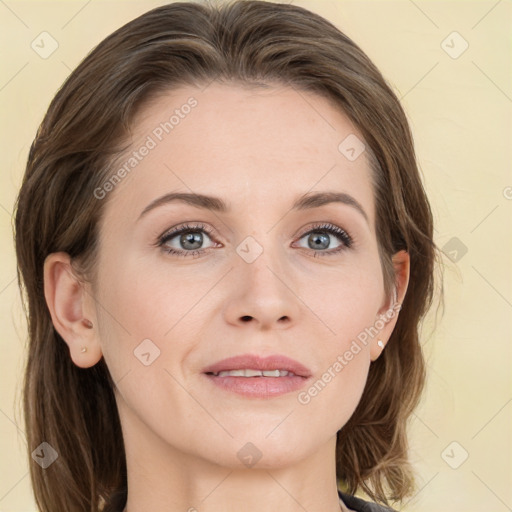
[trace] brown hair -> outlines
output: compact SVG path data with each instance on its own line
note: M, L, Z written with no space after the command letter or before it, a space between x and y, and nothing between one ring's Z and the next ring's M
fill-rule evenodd
M26 296L29 342L24 384L24 407L29 453L46 440L60 455L46 470L29 459L31 478L37 503L42 512L115 510L125 506L127 479L124 445L113 390L115 385L103 359L92 368L82 369L73 364L65 344L52 325L43 290L43 263L48 254L64 250L90 274L97 250L98 227L105 201L99 201L93 192L105 182L136 113L146 101L178 85L205 84L215 80L248 84L277 82L327 97L345 113L363 134L371 160L376 212L376 229L386 294L392 290L394 274L391 255L404 248L410 255L410 281L396 326L384 352L370 367L368 380L361 400L351 419L338 433L336 457L338 479L346 491L353 494L360 488L376 501L401 500L414 491L414 478L407 456L406 422L420 398L425 378L425 364L419 339L420 322L432 304L436 253L431 210L419 175L410 128L398 99L364 51L323 17L293 5L241 0L215 7L207 4L179 2L153 9L115 31L98 45L70 75L52 101L30 149L25 175L16 205L15 234L19 287Z

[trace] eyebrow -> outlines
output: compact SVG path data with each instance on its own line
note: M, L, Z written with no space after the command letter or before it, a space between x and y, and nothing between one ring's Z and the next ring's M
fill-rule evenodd
M172 192L157 198L144 208L139 217L139 219L152 210L163 205L173 202L180 202L200 208L222 213L227 213L231 211L231 207L226 202L220 198L201 194L191 193L182 193ZM332 203L341 203L350 206L360 213L369 225L368 216L361 204L352 196L346 193L340 192L318 192L305 194L296 199L292 206L292 211L300 211L320 207Z

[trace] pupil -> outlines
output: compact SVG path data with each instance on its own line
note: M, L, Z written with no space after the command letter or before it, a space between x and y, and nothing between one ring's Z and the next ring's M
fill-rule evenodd
M310 235L310 241L315 240L313 243L315 247L313 248L318 248L320 247L324 249L328 247L329 243L329 238L327 235L323 234L321 235Z
M200 247L202 240L202 235L198 233L188 233L183 235L182 234L181 240L184 245L184 247L191 249L197 249ZM188 243L194 244L195 242L198 246L191 247L187 246Z

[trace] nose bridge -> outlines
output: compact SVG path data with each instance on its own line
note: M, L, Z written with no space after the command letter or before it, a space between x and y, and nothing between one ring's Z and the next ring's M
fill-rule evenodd
M283 270L285 266L282 260L284 255L282 250L272 233L270 234L249 235L239 244L236 250L241 261L237 262L244 284L252 287L269 288L269 291L280 293L284 285L282 281L284 279Z
M285 320L289 322L297 317L297 298L292 291L294 285L290 282L290 273L286 271L285 253L276 238L274 231L269 234L248 235L236 248L237 256L235 276L237 283L235 287L232 305L235 307L230 311L231 321L237 322L250 320L266 325Z

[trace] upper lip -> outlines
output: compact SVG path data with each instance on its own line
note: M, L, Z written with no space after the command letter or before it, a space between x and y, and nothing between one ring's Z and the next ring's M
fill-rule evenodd
M283 355L273 355L265 357L249 354L246 354L232 357L219 361L214 364L204 368L202 373L217 373L222 371L226 371L244 369L253 369L262 371L269 370L284 370L306 378L311 376L311 371L306 367L300 363Z

